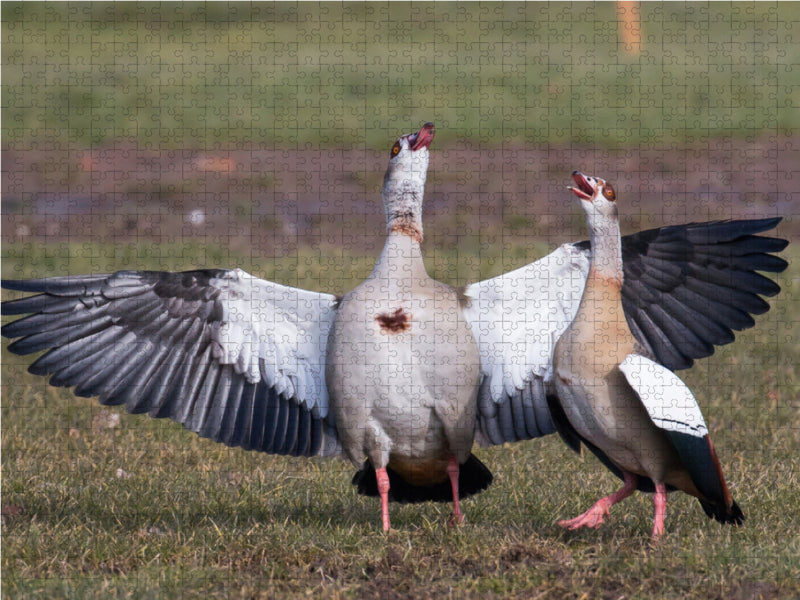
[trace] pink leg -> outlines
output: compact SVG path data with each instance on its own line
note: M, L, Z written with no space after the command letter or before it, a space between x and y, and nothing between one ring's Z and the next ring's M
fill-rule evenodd
M665 484L661 483L656 484L656 489L654 497L654 502L655 512L653 533L652 536L653 540L658 540L660 536L664 533L664 521L666 514L666 506L667 494Z
M454 506L454 512L450 520L450 525L460 524L464 522L465 518L460 509L458 489L459 466L454 456L451 456L448 461L447 472L451 483Z
M390 530L389 505L388 493L390 488L389 478L385 467L383 468L376 469L376 474L378 489L381 499L381 505L383 529L385 532Z
M636 478L630 473L624 471L624 483L623 487L614 493L597 501L591 508L584 513L572 519L559 521L558 524L563 527L572 530L577 529L584 526L594 528L599 527L604 521L604 517L608 515L610 507L631 495L636 489Z

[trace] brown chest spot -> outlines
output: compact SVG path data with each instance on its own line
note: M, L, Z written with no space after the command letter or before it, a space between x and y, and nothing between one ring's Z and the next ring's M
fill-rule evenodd
M389 333L398 333L410 329L412 314L404 312L403 308L398 308L392 313L383 313L376 316L375 319L380 326L382 331Z

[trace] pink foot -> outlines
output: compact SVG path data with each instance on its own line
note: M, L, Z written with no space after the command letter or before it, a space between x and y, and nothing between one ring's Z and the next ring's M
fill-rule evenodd
M463 523L465 519L464 515L461 513L459 499L458 488L459 466L454 456L451 456L448 460L447 472L450 479L453 497L454 506L454 510L448 522L450 526L455 526Z
M376 469L376 474L378 489L381 500L382 524L384 533L391 530L389 515L388 493L390 488L389 478L385 467L383 468Z
M584 513L572 519L559 521L557 525L572 530L582 527L598 528L604 521L604 517L609 515L609 511L610 507L631 495L636 489L636 479L634 475L624 471L624 484L622 488L616 492L599 500L588 510Z
M654 497L654 505L655 509L654 524L652 539L656 542L664 532L664 522L666 514L666 503L667 495L665 485L666 484L660 483L656 485L656 489Z
M604 517L609 515L609 509L612 504L609 500L610 497L605 497L595 503L590 509L573 519L557 521L559 526L572 530L584 527L598 528L604 521Z
M448 520L448 526L453 527L457 526L465 522L465 516L462 514L458 516L451 514Z

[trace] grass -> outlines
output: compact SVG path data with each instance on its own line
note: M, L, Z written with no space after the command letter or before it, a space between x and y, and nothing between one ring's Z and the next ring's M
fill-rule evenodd
M790 48L797 38L800 8L796 3L747 4L644 3L641 7L642 41L638 51L626 43L614 3L486 3L460 7L446 3L264 3L260 4L42 3L7 2L2 4L3 144L21 147L86 147L129 139L146 148L323 147L384 147L387 131L397 131L433 119L442 133L438 140L452 146L456 140L488 146L569 143L605 148L686 145L721 136L744 138L766 130L778 134L800 127L800 72Z
M673 493L668 504L667 535L656 545L649 543L653 507L648 497L639 494L613 510L610 520L597 531L563 532L554 521L578 513L618 484L591 456L575 457L557 437L477 451L497 477L488 491L464 502L467 524L454 530L446 526L449 505L392 506L393 534L379 532L379 502L357 496L349 481L353 468L342 460L288 459L233 450L197 437L174 423L121 413L118 424L94 400L79 399L23 372L30 360L3 351L2 448L3 492L2 572L4 597L172 597L479 598L783 598L800 596L800 480L798 476L800 388L798 381L800 322L796 318L800 293L797 249L790 247L788 255L794 266L779 278L784 290L753 329L739 335L736 341L682 375L700 400L735 496L748 517L742 529L725 528L707 519L694 499ZM164 245L138 255L134 249L75 244L66 247L4 248L3 276L31 275L47 271L83 272L98 266L95 256L104 255L122 267L192 268L191 253ZM303 286L345 286L330 269L291 282ZM212 246L207 256L247 263L247 256L227 255ZM278 264L259 274L280 280L288 266ZM459 257L437 254L444 273ZM28 254L21 273L11 272L18 256Z

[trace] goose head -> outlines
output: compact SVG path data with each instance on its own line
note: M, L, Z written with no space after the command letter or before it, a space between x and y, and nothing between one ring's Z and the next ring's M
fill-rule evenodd
M601 224L618 220L618 211L616 201L616 193L612 185L602 178L585 175L577 171L573 171L572 177L576 185L568 188L581 200L581 205L587 216L587 223L592 230Z
M424 190L429 160L429 147L433 139L435 131L433 123L428 122L417 132L401 136L392 147L388 167L383 181L382 195L389 232L397 231L411 235L421 241L422 235L421 216Z

